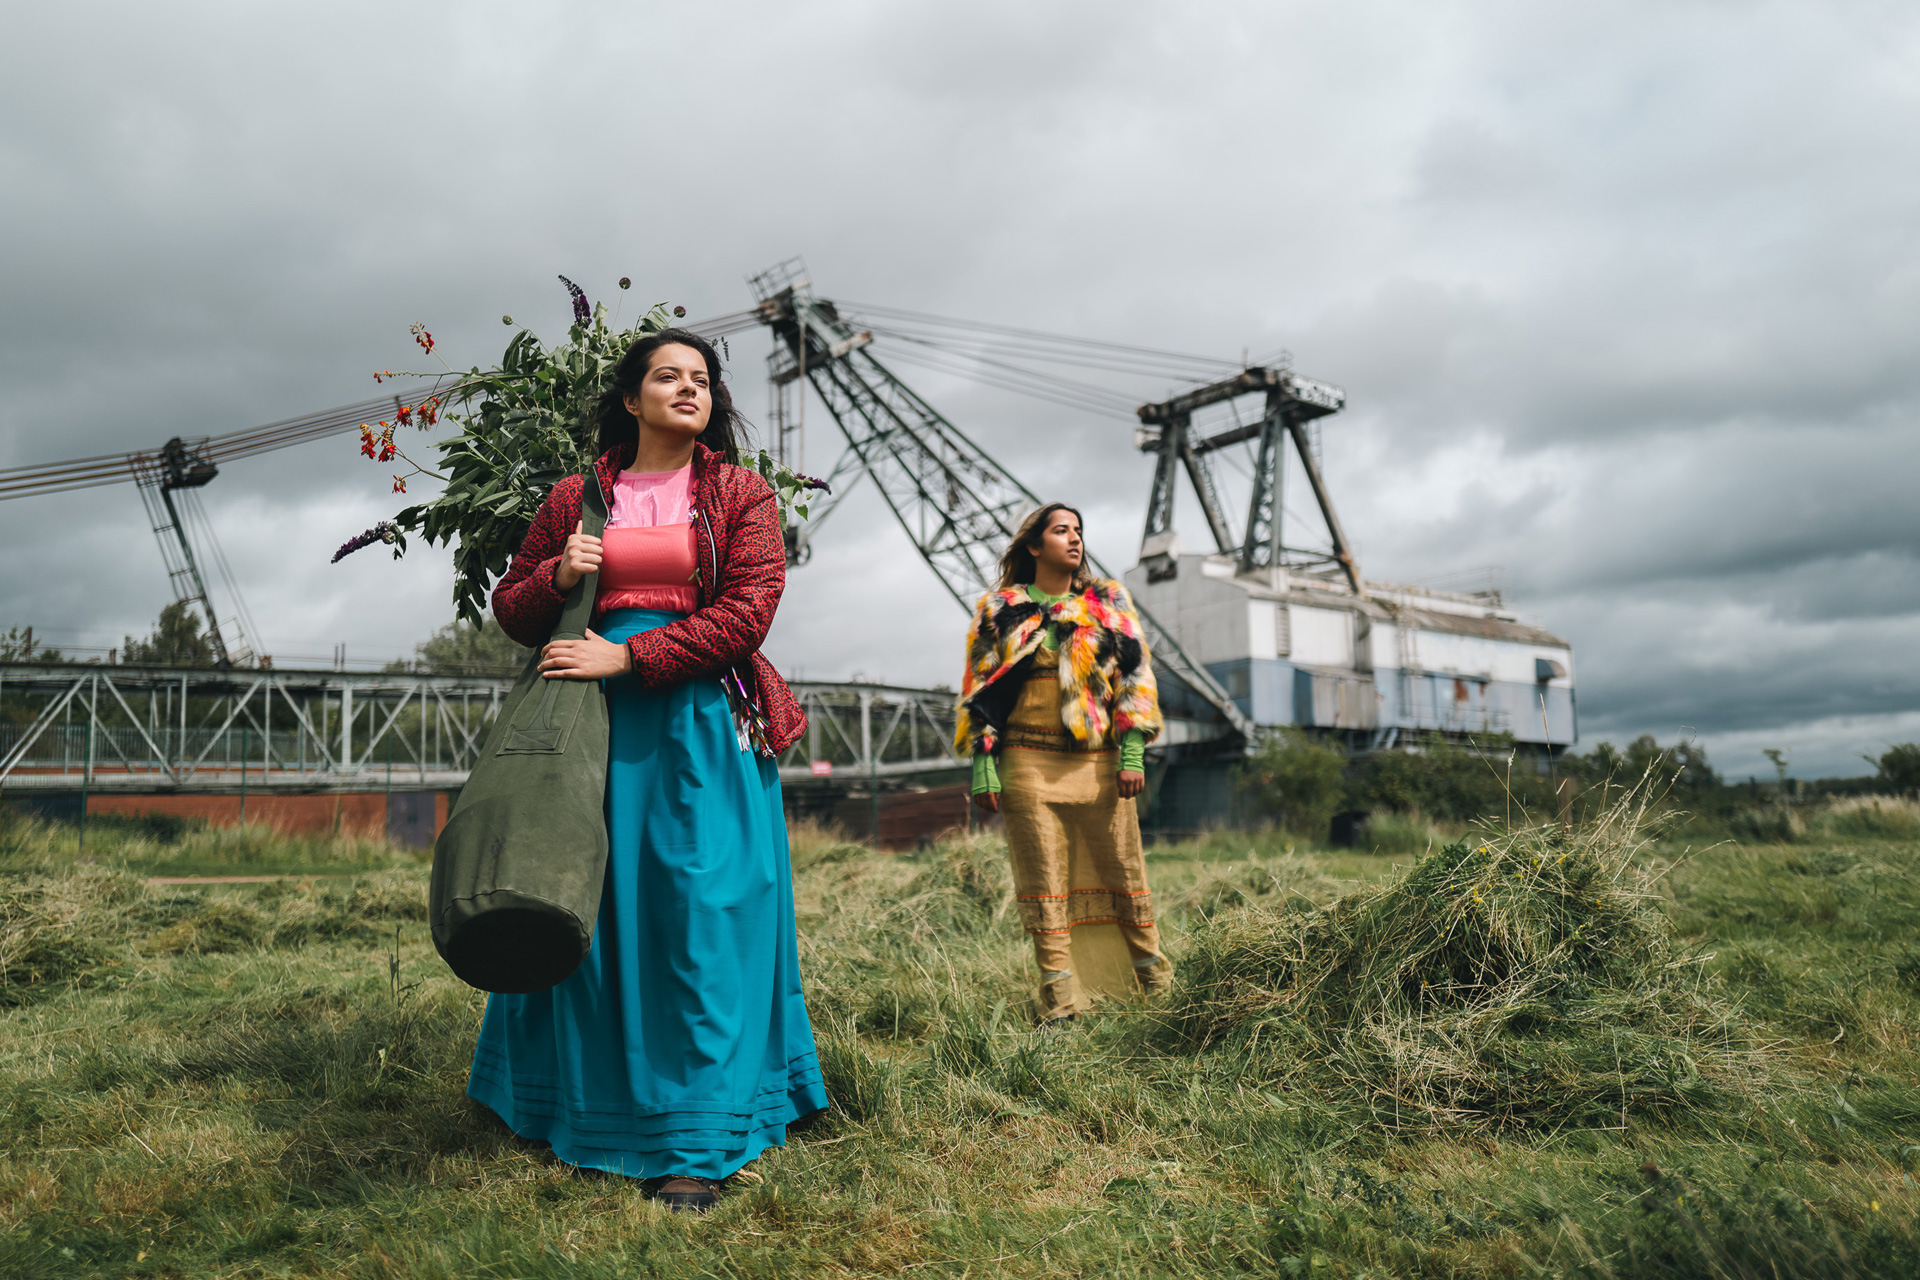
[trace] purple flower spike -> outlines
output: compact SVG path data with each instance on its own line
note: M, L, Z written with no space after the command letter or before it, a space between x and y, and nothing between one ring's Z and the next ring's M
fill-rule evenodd
M800 480L805 488L812 490L819 490L831 494L830 486L826 481L800 473L795 472L796 478Z
M394 543L398 537L398 527L391 522L383 521L350 539L339 548L332 558L331 563L336 563L346 556L376 542Z
M583 290L576 284L564 275L558 275L559 280L565 285L571 296L575 322L584 325L591 320L591 309Z

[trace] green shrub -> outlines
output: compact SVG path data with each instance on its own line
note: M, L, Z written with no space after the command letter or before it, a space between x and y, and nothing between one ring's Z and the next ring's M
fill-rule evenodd
M1351 807L1380 813L1424 813L1443 820L1462 822L1510 811L1509 787L1515 780L1524 789L1532 780L1533 769L1509 769L1505 759L1512 745L1504 740L1488 742L1487 749L1500 753L1495 758L1436 737L1411 749L1375 753L1358 766L1347 795Z
M1278 821L1297 835L1318 839L1324 838L1331 815L1340 807L1345 789L1345 756L1339 749L1296 728L1285 728L1270 734L1242 767L1237 777L1238 786L1261 814Z
M1866 757L1876 767L1879 780L1891 789L1899 793L1920 792L1920 743L1906 743L1892 746L1878 758Z

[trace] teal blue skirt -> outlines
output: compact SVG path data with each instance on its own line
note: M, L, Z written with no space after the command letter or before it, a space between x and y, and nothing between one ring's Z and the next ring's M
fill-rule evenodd
M640 1178L675 1175L722 1179L784 1139L787 1124L828 1106L798 971L789 850L776 764L741 746L720 682L700 679L670 690L646 690L625 677L604 682L612 725L606 811L610 840L606 885L590 953L575 974L547 992L489 997L467 1091L524 1138L548 1141L557 1157L572 1164ZM674 612L609 610L598 631L615 642L682 617Z

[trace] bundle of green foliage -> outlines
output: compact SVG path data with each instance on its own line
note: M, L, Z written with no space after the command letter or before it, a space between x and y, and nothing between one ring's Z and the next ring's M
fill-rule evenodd
M408 532L418 532L431 543L454 545L454 602L457 615L478 627L486 617L489 583L505 570L541 502L559 479L583 472L596 458L596 406L618 361L636 340L671 327L686 309L660 302L630 328L622 328L603 303L589 305L580 288L561 276L573 299L574 320L565 343L548 348L530 329L518 328L496 366L457 374L445 365L453 380L412 406L402 405L393 421L362 427L362 453L380 463L399 458L411 470L394 476L395 493L417 476L445 483L438 497L409 507L343 545L335 559L379 540L392 547L396 559L406 551ZM822 485L780 464L769 453L742 451L742 462L759 470L777 492L782 520L806 517L809 491ZM402 425L428 430L443 417L461 430L433 445L440 458L431 468L409 457L395 436ZM439 360L432 333L415 325L414 342Z
M1749 1060L1743 1027L1692 956L1678 954L1650 875L1635 859L1649 841L1647 792L1641 788L1587 827L1494 828L1428 856L1398 880L1347 895L1318 911L1297 897L1284 908L1256 905L1217 919L1190 939L1167 1025L1180 1048L1236 1056L1247 1075L1270 1088L1314 1088L1356 1118L1397 1130L1542 1130L1619 1124L1626 1117L1701 1107L1737 1084Z

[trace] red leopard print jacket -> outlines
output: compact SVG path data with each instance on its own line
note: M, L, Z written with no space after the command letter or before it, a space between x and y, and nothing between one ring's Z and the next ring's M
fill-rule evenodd
M798 739L807 721L789 687L759 651L783 593L786 563L774 492L764 479L749 469L725 463L716 452L695 444L693 498L699 607L684 619L634 635L627 643L633 658L633 678L648 688L668 688L701 678L739 678L764 723L767 746L777 755ZM558 481L537 513L510 567L495 588L491 604L504 632L520 643L535 648L547 641L565 602L553 579L566 540L580 521L582 482L577 476ZM596 462L597 477L609 504L615 477L632 462L636 446L629 442L610 451Z

